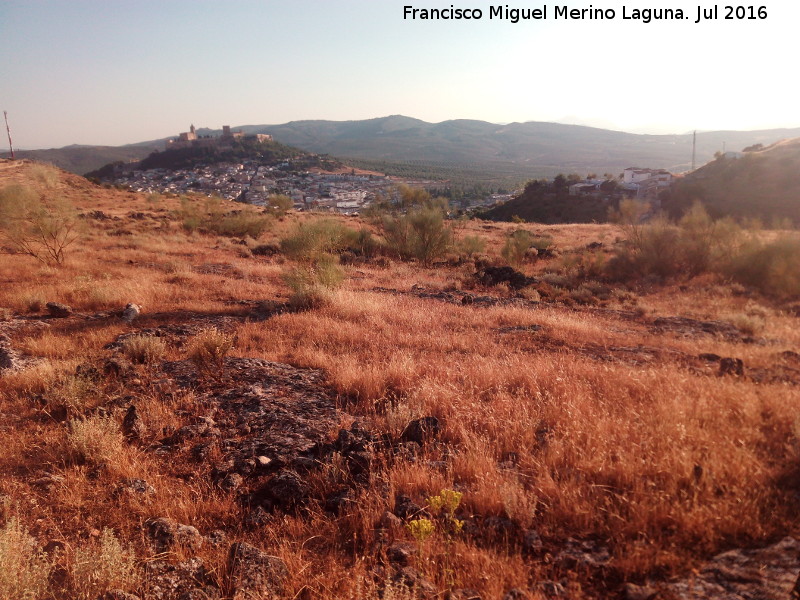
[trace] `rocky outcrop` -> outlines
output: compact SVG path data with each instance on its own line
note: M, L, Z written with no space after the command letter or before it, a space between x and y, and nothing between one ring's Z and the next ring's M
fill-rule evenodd
M65 318L71 316L73 313L71 306L56 302L49 302L45 305L51 317L58 318Z
M276 556L272 556L249 544L243 542L233 544L229 550L228 567L233 600L276 600L283 597L285 590L285 582L288 577L288 570L283 560Z
M732 550L718 555L700 569L697 575L669 584L665 590L676 600L789 600L793 597L800 574L800 541L788 536L780 542L764 548L748 550Z

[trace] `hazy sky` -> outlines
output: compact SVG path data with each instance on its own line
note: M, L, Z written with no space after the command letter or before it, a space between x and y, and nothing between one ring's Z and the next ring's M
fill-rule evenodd
M614 21L554 19L555 4L547 4L548 20L511 22L489 18L490 1L294 0L0 0L0 109L8 111L15 146L22 148L57 147L74 143L118 145L174 135L190 126L218 128L222 125L273 124L309 119L348 120L401 114L435 122L463 117L501 123L517 121L562 121L647 133L680 133L692 130L800 127L799 86L795 69L800 3L766 1L767 19L726 21L720 4L719 20L694 23L699 5L673 0L654 3L632 1L626 4L628 15L636 8L683 8L688 19L649 22L622 19L622 2L593 2L592 7L616 10ZM449 8L481 8L482 20L404 21L402 7ZM508 2L510 8L542 8L545 2ZM589 7L590 3L572 2L570 8Z

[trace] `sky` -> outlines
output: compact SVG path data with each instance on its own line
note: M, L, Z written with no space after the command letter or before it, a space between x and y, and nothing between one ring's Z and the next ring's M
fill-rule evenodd
M724 5L688 3L681 0L575 3L405 0L0 0L0 110L7 111L15 148L50 148L72 144L121 145L176 135L193 124L199 128L283 123L299 119L356 120L400 114L432 122L454 119L478 119L492 122L553 121L602 127L638 133L684 133L692 130L800 128L799 88L794 70L800 3L765 0L766 18L726 20ZM404 19L404 6L422 9L481 9L482 19ZM492 6L526 9L547 7L547 19L518 21L488 18ZM614 19L555 19L555 8L614 10ZM686 18L657 20L623 19L623 8L628 16L641 9L682 9ZM695 22L699 8L718 8L718 18Z

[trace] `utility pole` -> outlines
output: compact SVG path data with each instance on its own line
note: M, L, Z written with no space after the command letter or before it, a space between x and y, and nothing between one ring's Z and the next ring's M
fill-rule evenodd
M695 171L696 157L696 130L694 130L693 135L693 145L692 156L691 171Z
M12 141L9 125L8 124L7 111L3 111L4 113L5 124L6 126L8 138L11 157L12 161L15 158Z

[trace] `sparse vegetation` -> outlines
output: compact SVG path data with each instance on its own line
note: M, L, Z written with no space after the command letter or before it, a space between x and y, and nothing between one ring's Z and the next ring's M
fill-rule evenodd
M409 598L416 589L440 596L471 588L486 598L502 598L515 587L536 598L542 582L563 585L577 598L623 596L625 583L702 577L707 559L730 548L756 548L799 533L795 498L799 437L797 413L797 301L790 291L796 247L792 232L743 231L728 241L725 225L696 213L682 222L523 226L549 250L519 266L524 286L479 281L476 270L492 267L508 275L501 251L517 225L473 220L460 224L459 238L477 237L486 243L475 261L386 262L374 223L292 213L250 247L266 246L258 259L240 257L241 244L213 233L186 235L178 198L165 196L156 207L140 194L98 188L73 190L61 180L62 191L85 215L98 209L111 218L86 219L86 242L58 270L20 253L0 261L0 307L10 308L0 328L3 361L22 359L12 370L0 365L0 410L4 439L0 516L0 585L19 586L17 572L41 573L23 587L0 588L7 597L87 598L118 588L146 597L153 574L136 564L202 562L208 589L228 598L235 595L228 558L231 543L246 541L283 564L280 598ZM681 269L661 279L641 268L640 249L661 227L676 244ZM196 527L205 542L154 548L144 524L156 516ZM318 311L285 310L295 276L299 292L326 292ZM117 309L134 299L146 309L131 324L93 308L99 299ZM70 303L74 314L63 318L26 314L33 301ZM623 281L610 279L609 265L625 254L635 258ZM409 569L404 577L390 545L402 542ZM597 563L581 562L588 547L598 548ZM41 554L51 540L63 543L61 553ZM166 339L166 354L148 347L152 339ZM350 259L346 280L337 256L347 253ZM411 425L424 417L438 426L422 430ZM296 440L307 452L280 454ZM15 163L12 170L23 181L27 165ZM21 514L12 527L8 513Z
M48 587L48 581L53 563L52 558L40 550L36 541L22 524L17 517L11 516L0 531L0 598L9 599L36 600L43 597Z
M162 358L166 354L167 346L163 339L154 336L140 335L136 335L126 339L122 346L122 351L132 362L144 364L151 363Z
M125 548L111 528L103 528L96 546L79 547L75 551L71 567L72 589L75 598L93 600L113 589L126 590L136 589L139 579L136 564L135 552L131 546Z

